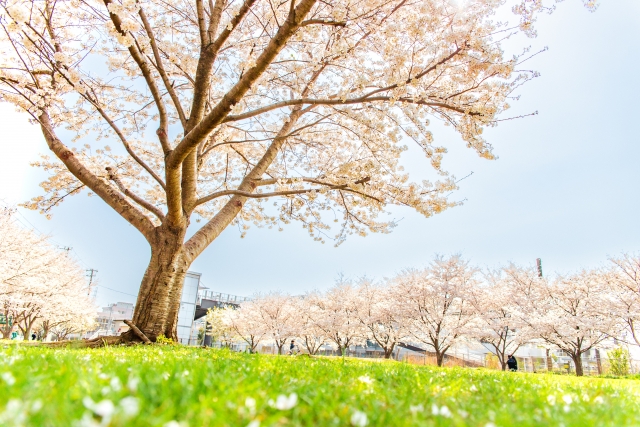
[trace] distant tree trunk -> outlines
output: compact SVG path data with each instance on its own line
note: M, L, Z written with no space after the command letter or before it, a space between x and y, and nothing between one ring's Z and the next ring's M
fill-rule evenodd
M546 352L547 371L552 373L553 368L552 359L550 355L550 351L547 347Z
M438 350L436 350L436 358L437 366L442 367L443 365L445 354L445 352L442 352Z
M571 357L574 362L576 371L576 376L584 376L583 369L582 361L581 357L581 353L576 353L578 354L573 354Z
M395 348L395 343L394 343L387 347L383 347L384 351L384 357L385 359L389 359L392 357L393 351Z
M9 327L8 325L4 325L0 330L2 334L2 338L6 340L10 339L13 328L14 327Z
M3 313L4 318L5 323L6 322L4 325L0 326L0 331L2 334L3 339L8 340L6 339L10 339L12 333L15 325L14 324L12 320L10 315L8 313Z

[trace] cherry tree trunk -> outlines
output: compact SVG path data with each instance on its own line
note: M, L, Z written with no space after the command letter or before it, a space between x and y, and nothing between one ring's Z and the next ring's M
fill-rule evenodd
M2 334L2 338L6 340L10 339L11 334L13 329L13 327L9 327L7 324L6 326L0 327L0 331Z
M159 334L177 341L177 319L184 279L190 264L185 257L183 244L186 227L171 229L165 225L157 228L155 241L151 242L151 258L142 280L132 322L145 335L154 343ZM130 330L124 337L125 340L136 341L140 339Z
M577 355L572 356L573 361L574 361L576 372L576 376L582 376L584 375L582 361L581 354L577 354Z
M389 347L384 348L384 358L386 359L390 359L392 355L395 345L392 345Z
M436 350L436 356L437 366L442 367L443 365L445 353L440 351Z

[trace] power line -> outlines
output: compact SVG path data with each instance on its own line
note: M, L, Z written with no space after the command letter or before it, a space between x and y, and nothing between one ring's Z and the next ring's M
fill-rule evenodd
M120 293L131 296L135 297L139 296L137 295L131 294L124 292L109 288L105 286L99 284L95 286L97 286L101 288L103 288L111 291Z

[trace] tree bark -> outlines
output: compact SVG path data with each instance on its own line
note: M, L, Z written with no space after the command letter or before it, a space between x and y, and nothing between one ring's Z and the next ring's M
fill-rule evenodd
M384 358L386 359L390 359L392 355L393 351L395 347L395 344L394 344L389 347L384 348Z
M163 225L157 228L155 237L151 242L151 259L143 277L132 321L153 343L160 334L177 342L177 318L180 305L180 299L185 275L190 264L184 255L184 237L187 226L172 228ZM139 337L131 330L122 335L125 341L140 341Z
M443 366L444 358L444 353L440 353L438 350L436 353L436 356L437 366L441 367Z
M581 355L579 352L577 355L573 355L572 358L574 362L576 371L576 376L584 376Z

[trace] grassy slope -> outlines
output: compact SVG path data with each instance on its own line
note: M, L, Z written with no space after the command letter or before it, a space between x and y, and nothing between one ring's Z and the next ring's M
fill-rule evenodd
M93 350L56 350L5 346L0 352L0 425L65 426L82 425L141 426L163 426L175 419L189 426L245 426L258 419L262 425L348 425L364 421L352 416L357 410L366 414L368 425L393 426L414 425L437 426L513 426L553 425L569 427L640 425L640 383L634 380L616 380L498 372L475 369L442 369L391 362L376 363L352 359L260 356L184 347L156 347L112 348ZM269 406L269 400L295 392L299 398L294 409L280 410ZM255 412L246 406L247 398L256 399ZM91 402L101 402L99 408Z

